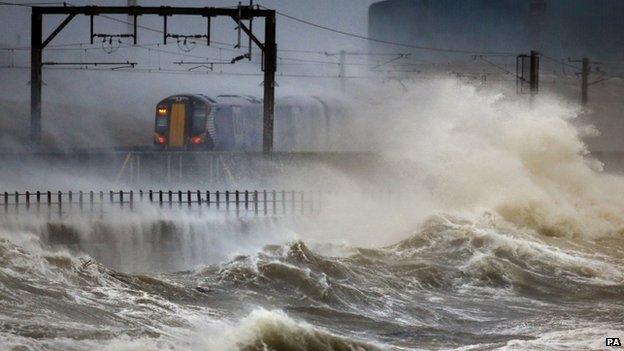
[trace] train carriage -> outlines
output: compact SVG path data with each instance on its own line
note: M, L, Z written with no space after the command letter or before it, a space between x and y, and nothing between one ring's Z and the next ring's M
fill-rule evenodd
M331 117L330 112L326 105L320 98L314 97L308 97L290 96L276 100L274 128L275 137L274 148L277 151L324 151L329 143L329 121Z
M261 101L252 97L228 95L221 95L214 98L199 94L182 94L170 96L157 103L155 121L154 144L158 149L179 150L230 150L240 148L253 148L258 142L252 138L246 139L245 135L253 136L253 126L246 120L253 120L261 111Z
M252 96L228 95L221 95L214 97L198 94L181 94L168 97L157 103L155 121L154 144L156 148L170 150L204 150L258 152L262 150L263 109L262 101ZM287 97L276 100L274 123L274 151L325 151L330 143L330 126L332 118L337 118L336 109L332 110L325 101L317 97Z

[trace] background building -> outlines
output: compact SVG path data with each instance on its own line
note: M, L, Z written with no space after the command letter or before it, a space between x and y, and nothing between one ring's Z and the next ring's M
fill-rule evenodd
M576 57L587 56L612 60L624 60L624 22L621 17L624 12L624 1L613 0L411 0L386 0L371 5L369 9L369 35L377 39L434 47L476 51L510 52L518 53L536 50L554 57ZM419 57L427 58L456 59L457 55L417 50ZM384 44L373 44L374 49L389 49Z

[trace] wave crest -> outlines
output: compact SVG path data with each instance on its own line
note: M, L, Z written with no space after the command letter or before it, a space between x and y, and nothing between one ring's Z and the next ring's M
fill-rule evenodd
M280 311L255 310L248 316L242 319L236 327L226 332L225 340L217 343L220 350L260 351L271 350L310 351L369 351L380 350L378 347L333 334L327 331L316 328L306 323L295 321Z

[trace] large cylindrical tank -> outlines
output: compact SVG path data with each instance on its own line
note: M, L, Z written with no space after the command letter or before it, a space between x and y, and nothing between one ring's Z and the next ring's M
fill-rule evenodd
M624 1L617 0L395 0L387 0L372 4L369 9L369 37L421 46L474 51L521 53L536 50L556 58L589 56L598 59L624 60ZM422 58L449 60L459 58L463 55L399 47L371 42L371 50L390 52L411 52Z

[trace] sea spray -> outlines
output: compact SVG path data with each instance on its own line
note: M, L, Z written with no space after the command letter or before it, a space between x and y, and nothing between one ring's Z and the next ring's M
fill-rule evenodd
M404 94L375 99L376 90L361 92L370 102L363 101L357 112L361 118L359 127L370 131L366 140L370 148L382 153L389 160L394 160L394 168L387 170L386 180L377 184L371 184L361 196L377 204L366 211L362 218L378 213L383 219L376 221L363 221L361 226L350 217L357 208L343 200L358 197L346 195L335 202L340 218L332 218L331 225L337 225L348 237L363 246L362 236L376 242L381 240L375 231L382 230L399 233L405 235L401 228L414 225L428 215L443 212L477 217L488 211L494 211L515 225L550 236L589 237L620 237L624 229L624 177L602 172L600 163L589 152L582 138L595 130L577 120L579 108L553 95L543 94L531 105L521 97L502 94L496 89L478 89L471 85L459 84L452 78L411 83ZM354 226L358 227L357 235L348 236Z
M19 242L38 239L48 247L80 254L88 254L109 267L124 271L141 272L160 272L182 270L219 262L241 253L254 252L263 246L267 241L276 243L297 237L295 233L282 223L289 219L260 218L248 217L237 218L209 212L202 214L186 212L185 210L175 211L161 210L149 206L136 209L132 212L115 212L100 216L83 218L75 215L64 220L50 221L44 218L35 216L7 217L0 225L0 229Z

